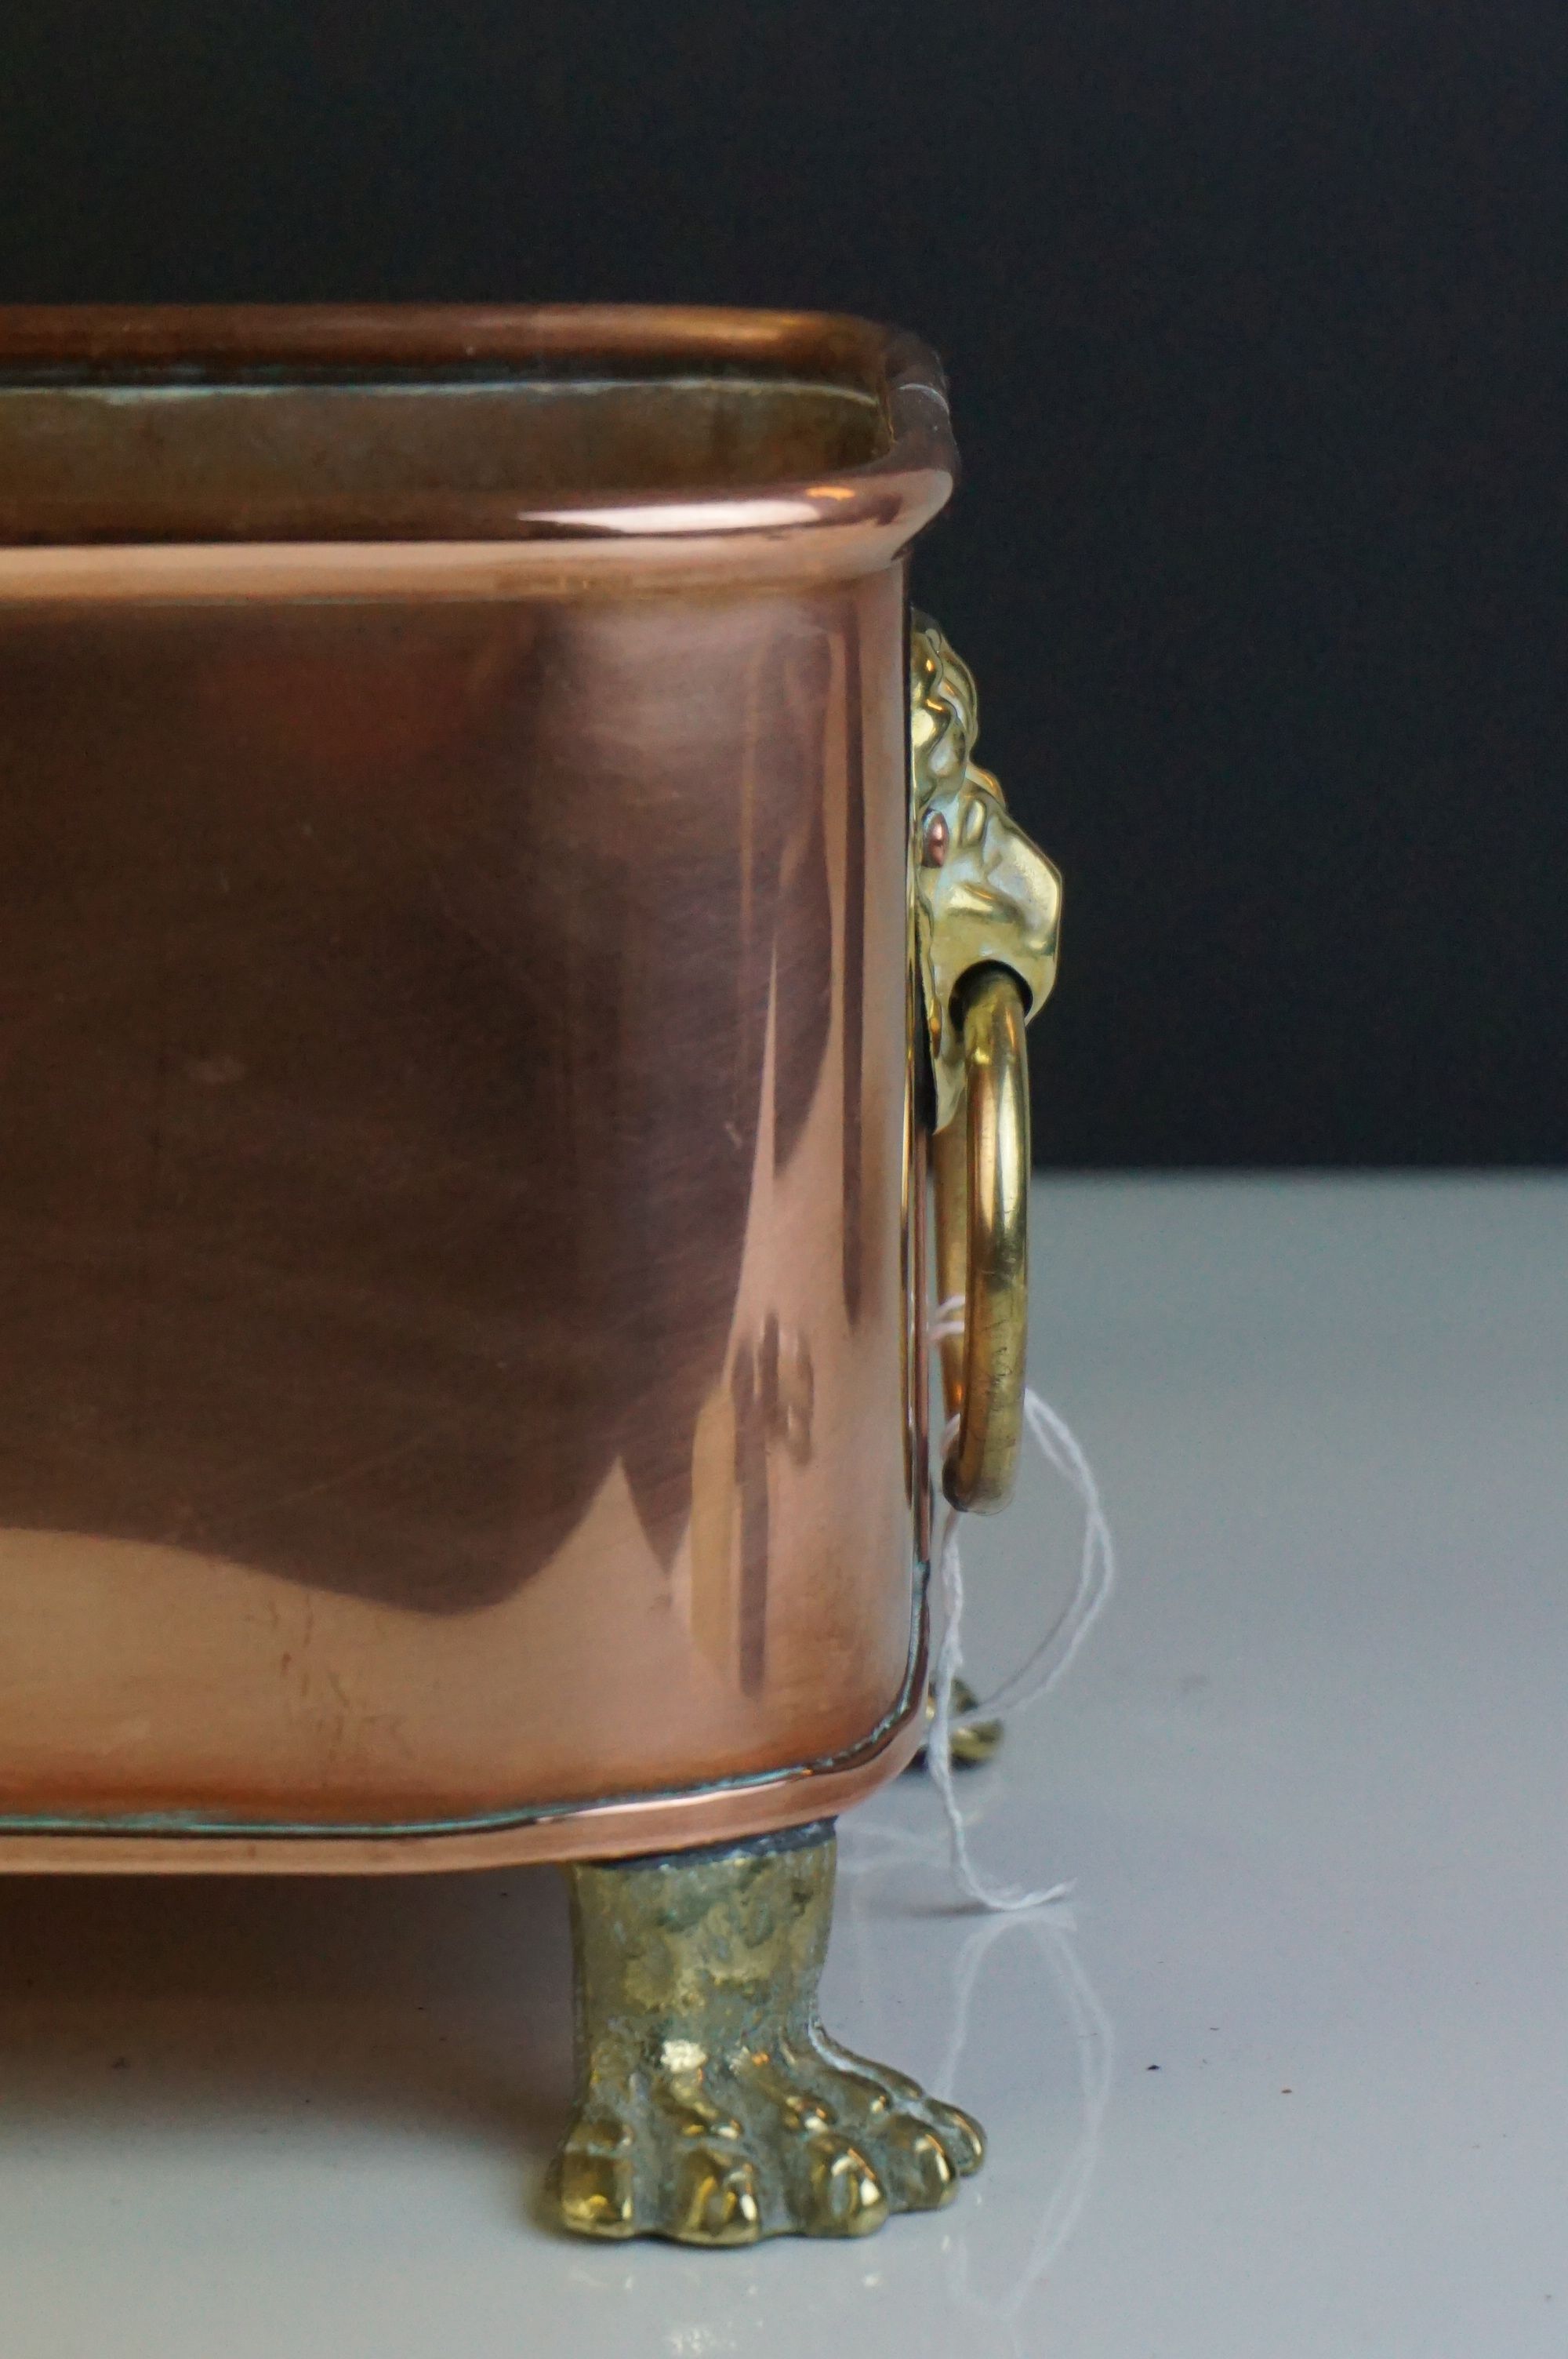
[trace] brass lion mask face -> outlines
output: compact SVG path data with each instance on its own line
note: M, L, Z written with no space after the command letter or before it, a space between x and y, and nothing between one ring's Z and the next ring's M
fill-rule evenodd
M1032 1016L1051 992L1056 971L1062 895L1059 871L1010 818L998 781L970 758L978 730L978 698L972 675L932 621L916 614L913 622L910 690L914 794L915 929L936 1094L936 1128L944 1127L957 1109L963 1089L962 1028L954 1022L954 994L965 976L979 966L1003 964L1019 976Z

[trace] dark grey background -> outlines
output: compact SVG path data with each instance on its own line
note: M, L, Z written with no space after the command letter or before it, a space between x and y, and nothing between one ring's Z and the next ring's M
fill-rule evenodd
M1563 429L1568 195L1568 10L1562 0L224 0L49 1L0 17L0 296L7 299L628 298L832 305L919 327L947 356L969 482L919 562L918 589L981 673L987 758L1070 880L1064 982L1035 1037L1037 1153L1066 1165L1561 1162L1568 1151Z

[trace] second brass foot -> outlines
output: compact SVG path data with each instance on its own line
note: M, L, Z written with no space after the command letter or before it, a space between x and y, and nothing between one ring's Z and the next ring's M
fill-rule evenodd
M1005 1732L1001 1720L985 1720L967 1728L954 1727L951 1736L951 1756L955 1766L962 1767L980 1767L991 1760L1000 1750ZM964 1680L955 1680L953 1692L953 1708L956 1715L973 1710L979 1701ZM935 1717L935 1693L927 1692L925 1722L928 1731ZM913 1770L925 1767L927 1757L926 1748L923 1746L909 1765Z

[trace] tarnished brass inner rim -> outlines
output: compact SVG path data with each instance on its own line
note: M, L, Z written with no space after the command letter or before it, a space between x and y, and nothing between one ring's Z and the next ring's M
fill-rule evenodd
M711 375L542 379L492 370L484 374L313 379L299 372L249 380L51 382L30 376L0 379L0 503L15 536L27 538L108 504L153 535L204 499L275 503L325 496L370 500L461 495L543 498L611 493L750 489L865 465L888 448L884 412L875 395L822 382Z

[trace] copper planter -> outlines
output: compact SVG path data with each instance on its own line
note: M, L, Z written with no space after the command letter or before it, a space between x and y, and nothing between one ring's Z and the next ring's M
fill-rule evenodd
M912 1057L905 551L953 481L941 375L922 346L855 322L778 314L575 311L12 311L0 336L0 1864L395 1868L678 1847L822 1817L898 1767L917 1742L925 1513Z
M785 314L581 310L9 312L0 332L0 1867L320 1870L569 1862L579 1974L578 2102L554 2177L556 2216L582 2234L731 2245L789 2230L848 2236L947 2199L983 2146L968 2117L836 2046L816 2013L832 1888L831 1816L908 1760L924 1728L927 1553L925 1125L935 1125L947 1498L983 1506L1006 1495L1022 1387L1028 1145L1022 1027L1054 973L1057 882L973 763L974 684L933 625L909 628L905 552L952 488L941 374L921 345L859 322Z

